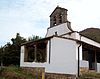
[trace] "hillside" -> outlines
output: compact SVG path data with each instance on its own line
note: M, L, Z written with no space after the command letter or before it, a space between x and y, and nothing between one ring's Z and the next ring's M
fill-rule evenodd
M84 30L79 32L80 34L89 38L95 41L100 43L100 29L98 28L88 28Z

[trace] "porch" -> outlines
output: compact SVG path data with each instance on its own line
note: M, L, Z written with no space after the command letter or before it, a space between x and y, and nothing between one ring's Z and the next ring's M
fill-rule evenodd
M82 60L80 60L80 67L87 68L88 70L92 70L98 72L100 72L100 48L96 47L92 45L90 45L86 43L82 43Z
M48 45L49 41L52 37L49 37L45 38L38 40L24 43L22 46L21 52L22 62L25 63L31 63L29 64L34 63L46 63L47 61L47 54L48 50L46 49L48 49Z

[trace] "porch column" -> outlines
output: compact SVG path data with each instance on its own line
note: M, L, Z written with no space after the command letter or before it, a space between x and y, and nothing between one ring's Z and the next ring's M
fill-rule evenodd
M28 60L28 50L26 46L25 45L21 47L21 52L24 52L24 62L27 62ZM23 48L24 51L22 51Z
M95 50L95 69L97 72L97 59L96 52L96 48Z
M34 59L35 63L37 61L36 50L37 52L37 47L38 46L34 45L35 49L35 61Z

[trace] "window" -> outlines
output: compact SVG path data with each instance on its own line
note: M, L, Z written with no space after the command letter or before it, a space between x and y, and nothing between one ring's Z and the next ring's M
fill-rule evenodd
M55 27L56 23L56 16L54 16L53 20L53 24Z
M56 31L55 33L56 37L58 35Z
M59 14L58 20L59 18L59 23L62 23L62 14Z

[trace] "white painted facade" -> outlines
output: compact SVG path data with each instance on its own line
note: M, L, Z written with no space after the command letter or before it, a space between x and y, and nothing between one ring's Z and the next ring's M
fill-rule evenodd
M88 61L82 60L80 60L80 67L87 68L89 68L89 64Z
M51 28L48 28L47 31L46 37L49 37L55 35L55 32L57 32L58 36L71 32L68 28L67 23L62 23L64 24L61 24Z
M97 63L97 72L100 73L100 63Z
M51 39L51 56L50 60L51 58L50 64L47 65L46 70L47 72L56 73L60 73L73 74L77 74L77 63L76 56L76 52L75 52L77 48L77 45L75 41L63 39L62 38L54 37L55 38Z
M79 61L79 67L84 67L89 68L89 62L85 60L83 60L82 55L83 51L82 53L82 43L84 43L94 46L98 48L100 48L100 43L94 41L81 35L77 32L74 32L69 29L67 25L67 21L66 23L63 23L53 27L47 29L46 38L51 37L52 35L53 37L48 40L47 47L47 61L45 63L31 62L24 62L25 47L24 46L26 45L22 45L21 48L21 53L20 66L23 67L45 67L46 72L54 73L69 74L73 74L77 75L78 71L78 59ZM97 63L97 72L100 72L100 63ZM57 32L57 36L53 36L55 35L56 35L55 32L56 34ZM79 55L79 60L78 57L78 53ZM79 46L79 50L78 52L78 48ZM50 43L51 40L51 45Z
M55 73L60 73L64 74L62 73L71 74L77 74L77 63L76 56L77 58L76 53L76 51L78 46L76 42L77 41L62 39L64 38L54 37L51 39L51 50L50 54L51 52L50 56L51 54L50 59L50 64L49 61L49 49L47 51L47 62L43 63L29 62L24 62L24 46L21 47L21 57L20 66L23 67L45 67L46 72ZM49 48L49 43L48 42L47 48Z
M69 30L67 30L69 29L65 27L67 27L66 24L67 23L60 25L56 26L56 28L54 27L49 29L46 36L46 37L53 36L55 33L56 31L58 34L58 36L62 35L62 37L71 38L75 40L65 39L64 38L54 37L50 39L51 41L51 53L50 64L49 61L49 41L48 39L47 50L47 62L43 63L29 62L24 62L24 46L21 47L21 57L20 66L23 67L45 67L46 72L55 73L71 74L77 74L78 66L78 46L79 46L76 41L74 41L77 40L78 40L86 43L100 48L100 44L92 40L80 35L79 34L78 32L74 32L70 34L66 34L67 33L71 31ZM88 61L82 60L82 44L80 47L80 67L84 67L89 68L89 65ZM98 63L97 66L97 72L100 72L100 63ZM64 27L64 28L63 31L61 29L63 29L58 27ZM50 29L53 29L53 31L51 30ZM64 29L68 29L66 30L64 30ZM64 34L65 32L65 35L62 34ZM61 32L59 31L61 30Z

